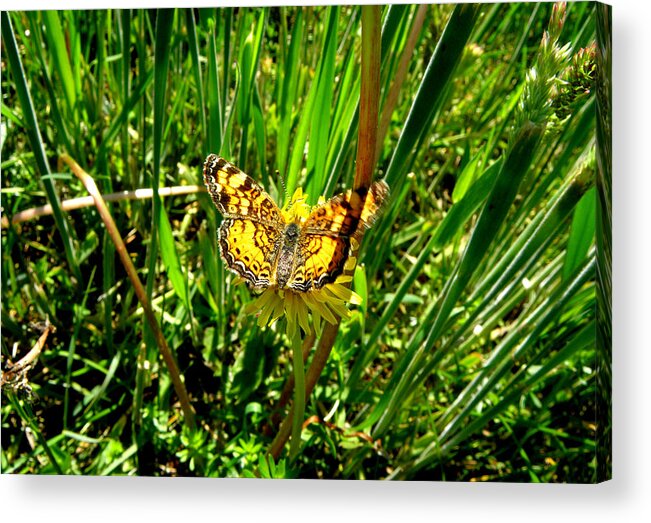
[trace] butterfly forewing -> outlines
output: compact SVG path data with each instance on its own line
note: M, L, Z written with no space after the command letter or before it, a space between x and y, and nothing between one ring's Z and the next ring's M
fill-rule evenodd
M388 193L388 185L383 181L379 181L372 184L368 191L360 190L350 191L337 195L326 202L315 207L304 224L304 229L307 233L316 234L329 234L337 236L360 237L364 230L374 222Z
M219 156L212 154L205 160L203 172L204 182L215 205L225 217L244 218L271 224L285 223L281 211L273 200L260 185L245 173Z
M220 254L229 268L245 279L255 288L265 288L276 283L275 266L280 238L286 223L280 210L268 194L249 176L219 156L210 154L203 165L204 181L214 203L225 218L219 229L219 242Z

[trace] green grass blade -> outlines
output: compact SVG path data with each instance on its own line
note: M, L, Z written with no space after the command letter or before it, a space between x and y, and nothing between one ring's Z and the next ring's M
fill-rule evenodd
M107 156L113 142L124 128L128 128L129 116L131 112L142 100L154 77L153 71L150 70L142 79L138 85L134 87L129 97L126 101L120 112L105 132L99 147L97 155L100 160L106 162Z
M122 105L125 106L130 98L131 84L130 68L125 57L130 56L131 47L130 43L132 18L130 9L122 9L119 14L117 25L120 33L119 48L120 53L123 58L119 63L119 77L120 85L119 89L121 96ZM122 161L124 165L128 164L130 148L130 142L127 125L121 125L119 128L121 145Z
M573 272L579 265L588 253L590 246L594 244L596 215L596 190L593 186L589 191L585 193L574 211L563 272L563 279L568 280Z
M453 238L462 228L465 225L489 194L495 179L501 168L503 162L499 160L486 169L484 173L476 180L471 189L464 196L452 206L441 223L438 225L434 234L434 248L438 250L449 244Z
M521 325L527 328L528 324L533 325L533 329L523 337L520 330L514 330L493 352L481 370L447 410L452 413L458 408L462 408L454 419L446 423L446 419L441 419L441 424L445 424L439 437L442 441L462 425L466 416L491 389L494 384L506 373L511 365L512 361L531 348L541 333L552 325L569 301L594 274L595 262L593 258L588 260L575 273L568 285L560 285L554 291L531 315L526 321L522 320Z
M452 77L474 25L478 12L478 5L466 4L461 4L456 6L431 58L414 100L387 170L386 177L387 182L394 191L399 190L407 159L416 144L430 127L434 116L444 93Z
M595 323L593 321L588 324L567 343L564 347L545 362L537 371L516 384L510 386L508 391L497 404L488 409L479 416L467 422L457 434L447 440L439 440L424 450L414 461L404 468L408 469L411 474L422 468L435 459L448 454L459 442L475 433L497 416L511 406L515 405L528 389L547 378L555 368L567 361L580 350L587 348L593 343Z
M320 111L325 110L321 107L317 106L317 98L319 93L320 87L317 75L311 83L308 94L301 113L297 130L295 134L290 155L289 169L286 182L287 195L291 196L298 185L299 175L304 159L304 151L315 110ZM324 41L322 51L319 58L319 64L316 71L322 71L325 58L325 50L332 44L332 40L335 36L332 26L336 17L332 12L338 9L330 5L327 9L327 16L328 26L326 33L330 38L324 35ZM319 194L310 194L311 201L308 203L315 204Z
M331 112L334 90L335 61L337 45L336 31L338 26L339 10L337 6L333 6L328 12L328 17L326 23L327 29L319 66L318 72L313 81L316 85L316 90L314 102L315 108L310 122L309 143L306 167L306 193L313 199L310 203L314 204L324 188L326 179L325 165L327 150L323 145L327 143L332 123L332 116Z
M32 99L26 80L25 73L20 58L10 18L8 12L1 12L3 38L10 68L23 113L23 120L28 126L26 130L34 154L34 158L39 172L40 172L49 202L53 209L54 218L61 236L66 257L72 271L79 283L83 281L74 246L74 240L66 219L61 209L61 204L53 183L49 175L51 174Z
M175 244L173 232L165 208L161 205L159 209L161 213L158 220L159 226L161 257L166 270L166 274L175 292L182 302L188 312L191 312L191 308L187 285L188 285L187 279L183 272L177 250Z
M401 370L393 375L389 388L393 393L387 394L376 408L380 414L375 428L376 434L383 434L399 407L398 403L405 388L415 386L413 378L422 365L422 359L439 336L456 302L498 231L515 197L518 187L528 168L535 150L542 136L543 129L529 124L519 134L496 179L490 195L484 206L469 242L452 276L441 293L441 300L431 324L427 320L422 323L430 325L426 339L420 344L417 338L412 338L411 349L403 358L407 362Z
M47 55L40 49L34 52L39 62L43 76L43 80L47 89L49 97L52 113L52 118L56 125L58 133L60 134L63 147L68 151L74 151L72 140L68 127L72 124L62 115L66 114L63 97L56 90L50 74L50 68L46 62ZM35 36L38 39L44 38L42 34L42 27L37 13L30 13L29 19L30 23L30 30Z
M248 141L249 128L251 116L251 107L255 85L255 77L258 67L261 46L262 44L267 15L267 9L263 8L258 10L257 20L242 42L240 58L242 80L241 85L241 93L237 100L238 104L237 116L240 127L239 165L243 166L247 165Z
M294 108L298 79L298 70L300 66L300 51L303 44L303 10L299 10L296 14L296 18L292 28L290 43L285 66L279 72L282 79L280 85L280 99L278 104L279 120L279 127L277 135L276 161L281 177L285 178L287 174L287 160L290 150L290 133L292 128Z
M45 30L45 36L48 43L48 47L52 50L52 56L58 77L62 84L67 106L68 116L73 118L77 109L77 100L75 84L75 78L67 51L67 44L64 35L58 11L53 10L43 11L43 23Z
M223 116L225 107L222 103L219 84L219 72L217 60L217 48L216 37L213 30L211 30L208 58L207 88L208 96L208 125L204 129L205 134L208 145L208 152L218 153L222 150L223 140Z
M201 128L206 134L207 124L204 97L204 91L198 45L196 24L193 10L188 8L185 12L186 16L186 25L188 33L188 42L190 49L190 53L192 60L192 70L197 93L197 105L201 124ZM203 152L206 156L210 151L205 149Z
M252 109L253 124L255 138L256 148L258 154L259 172L259 177L263 180L267 178L267 171L266 166L267 162L266 151L267 144L265 128L264 110L258 88L256 84L253 92Z
M162 202L158 193L160 182L162 143L165 120L166 90L170 51L169 46L175 10L159 9L156 13L155 51L154 62L154 100L153 105L154 113L153 136L153 172L150 182L153 193L152 202L151 239L147 253L148 263L148 270L146 284L146 294L151 301L153 294L153 288L156 277L156 272L161 227L160 223ZM133 422L136 428L142 424L141 411L145 384L149 381L152 366L157 354L155 341L150 327L144 322L144 336L145 343L139 352L134 399ZM144 363L149 359L149 364Z

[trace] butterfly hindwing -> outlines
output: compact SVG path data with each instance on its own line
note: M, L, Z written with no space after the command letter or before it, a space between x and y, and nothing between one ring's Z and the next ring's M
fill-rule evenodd
M222 257L229 268L245 279L255 288L265 288L275 283L275 260L277 256L278 248L281 235L279 229L266 224L245 219L231 218L226 218L219 229L219 244Z
M328 283L332 283L343 272L345 264L350 255L350 238L346 236L334 236L322 234L312 234L304 233L299 240L298 251L296 257L301 262L296 264L294 271L287 285L295 291L304 292L313 288L318 289Z

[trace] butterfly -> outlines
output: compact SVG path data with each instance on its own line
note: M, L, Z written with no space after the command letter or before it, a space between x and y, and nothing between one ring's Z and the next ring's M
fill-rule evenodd
M213 202L224 218L219 230L219 243L220 253L227 267L243 278L255 289L276 288L302 292L318 289L334 281L341 274L354 246L361 238L365 229L375 221L390 190L384 181L374 182L369 189L359 189L340 194L313 208L307 217L293 216L281 210L265 190L249 176L220 156L211 153L205 160L203 171L204 182Z

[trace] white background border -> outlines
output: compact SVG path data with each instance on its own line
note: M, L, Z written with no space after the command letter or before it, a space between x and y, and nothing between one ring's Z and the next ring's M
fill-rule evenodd
M126 520L199 522L212 519L271 521L379 521L398 520L405 523L419 517L450 522L572 522L651 521L650 383L651 345L647 328L651 325L649 257L651 193L651 132L649 69L651 65L651 17L645 0L613 0L613 107L614 209L613 226L614 436L613 481L597 486L573 485L466 484L417 482L335 481L298 480L282 481L170 478L111 478L0 476L0 509L3 521L114 521ZM1 0L2 9L161 7L182 6L183 2L114 0L110 2L50 1L29 0L17 3ZM192 0L190 6L230 5L321 4L313 1L275 1L212 2Z

